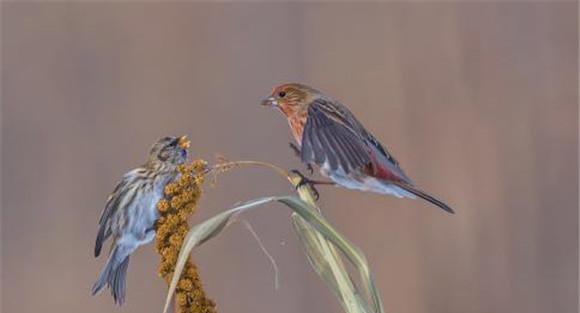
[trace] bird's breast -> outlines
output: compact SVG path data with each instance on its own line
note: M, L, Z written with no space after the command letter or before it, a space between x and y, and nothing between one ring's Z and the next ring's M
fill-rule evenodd
M289 117L288 120L292 133L296 141L300 146L301 144L304 127L306 122L306 118L304 117Z

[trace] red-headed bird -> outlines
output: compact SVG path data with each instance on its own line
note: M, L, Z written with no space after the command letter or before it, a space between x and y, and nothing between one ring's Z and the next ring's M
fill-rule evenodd
M419 189L411 181L394 158L381 144L355 117L344 105L313 88L302 84L294 83L279 85L261 104L278 108L286 117L294 137L299 147L299 152L301 160L308 165L314 164L318 166L322 175L330 178L334 183L347 188L392 195L401 198L421 198L430 202L450 213L455 213L448 205Z

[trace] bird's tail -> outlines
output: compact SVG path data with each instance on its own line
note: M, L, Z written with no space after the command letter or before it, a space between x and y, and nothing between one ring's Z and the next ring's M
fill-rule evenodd
M92 296L101 291L107 284L110 289L115 302L119 306L123 304L125 299L126 279L126 275L129 262L129 254L122 252L126 249L116 246L111 253L109 258L106 264L92 288Z
M454 214L455 213L453 209L443 202L428 194L412 185L406 183L400 182L393 182L391 183L402 189L408 192L429 202L452 214Z

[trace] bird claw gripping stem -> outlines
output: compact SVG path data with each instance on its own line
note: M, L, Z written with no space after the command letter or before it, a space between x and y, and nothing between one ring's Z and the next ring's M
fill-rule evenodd
M298 189L303 186L306 185L309 187L313 194L316 201L319 199L320 195L318 191L315 186L316 183L317 182L306 177L299 171L295 169L294 169L290 171L300 177L300 181L298 183L295 188Z
M297 145L291 142L289 144L290 147L298 158L301 158L301 151L297 146ZM313 175L314 171L314 170L311 164L309 162L307 165L306 163L306 168L308 171L310 176ZM298 174L301 175L303 174Z

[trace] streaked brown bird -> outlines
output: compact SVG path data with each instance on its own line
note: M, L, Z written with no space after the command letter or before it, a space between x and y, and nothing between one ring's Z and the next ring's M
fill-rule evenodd
M110 289L116 305L122 305L125 299L126 275L130 256L138 247L150 243L155 237L155 223L159 217L156 205L163 195L165 185L178 176L177 166L184 163L187 158L187 153L190 143L186 136L179 137L165 137L160 139L151 147L148 158L144 165L126 173L118 183L108 198L100 218L94 252L95 257L99 256L104 242L111 236L113 240L108 259L92 289L92 295L96 294L107 285Z
M278 108L287 119L293 135L298 145L295 149L303 162L309 166L313 164L319 167L322 175L328 177L336 184L347 188L392 195L401 198L421 198L430 202L450 213L455 213L448 205L416 187L404 172L397 161L387 150L355 117L346 106L311 87L296 83L287 83L274 88L270 96L263 100L262 105Z

